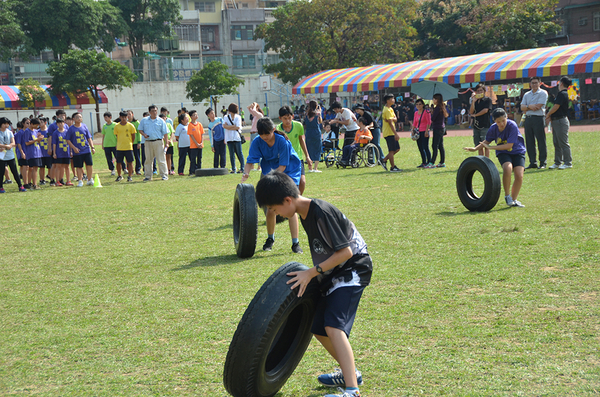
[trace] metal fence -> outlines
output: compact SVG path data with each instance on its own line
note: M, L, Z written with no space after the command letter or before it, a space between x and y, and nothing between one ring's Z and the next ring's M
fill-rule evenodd
M179 56L169 57L154 55L142 58L119 59L118 61L127 66L138 76L138 82L159 81L186 81L190 79L193 71L200 70L202 65L212 61L218 61L228 66L230 73L241 76L248 75L256 75L262 73L267 65L280 62L279 55L263 54L224 56L215 55L197 56ZM0 64L0 85L14 85L27 78L32 78L44 84L52 78L46 71L48 63L40 60L29 62L14 60L7 64Z

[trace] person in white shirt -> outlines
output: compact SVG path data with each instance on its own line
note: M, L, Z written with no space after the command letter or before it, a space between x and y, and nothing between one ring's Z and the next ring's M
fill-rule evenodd
M526 169L538 169L538 164L536 158L536 139L539 150L539 169L546 168L547 149L545 127L545 108L548 98L548 92L540 88L541 80L539 77L531 77L530 82L531 90L524 94L521 104L521 109L526 117L524 124L525 134L526 148L530 163Z
M331 105L331 109L336 113L336 118L330 121L331 124L340 124L345 126L346 131L344 136L344 140L343 147L344 147L353 143L356 132L359 128L356 117L353 112L349 109L342 107L341 103L336 101Z
M244 159L242 151L241 140L242 122L241 118L238 114L239 109L237 104L231 103L228 108L228 113L223 118L223 124L225 139L224 139L229 151L231 166L232 168L230 173L236 173L235 157L236 155L240 163L240 167L237 170L238 173L243 173L244 167Z

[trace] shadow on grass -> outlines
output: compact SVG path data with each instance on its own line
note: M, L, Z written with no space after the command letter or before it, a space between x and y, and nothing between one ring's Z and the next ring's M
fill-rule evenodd
M466 211L458 212L451 212L449 211L439 212L435 215L442 216L450 217L454 216L471 215L476 215L481 213L481 212L465 210ZM513 207L504 207L496 210L487 211L484 213L488 213L500 211L510 210Z
M216 231L229 229L233 229L233 225L231 224L225 224L214 228L208 229L211 231Z
M261 250L257 250L254 256L249 258L239 258L236 254L215 256L200 258L190 263L190 264L171 269L170 271L177 271L188 270L193 269L199 267L207 267L214 266L229 265L258 259L262 259L262 255L259 255L264 252ZM285 256L285 253L275 254L269 252L268 255L271 257Z

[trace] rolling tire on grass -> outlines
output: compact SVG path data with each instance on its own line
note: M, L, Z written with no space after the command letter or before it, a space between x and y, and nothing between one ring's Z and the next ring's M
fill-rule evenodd
M202 169L196 169L195 172L195 176L199 177L206 176L210 176L225 175L229 174L229 171L225 168L204 168Z
M473 156L465 159L460 166L457 173L456 185L459 198L462 203L468 210L476 212L483 212L490 211L497 203L499 199L502 187L499 173L493 161L484 156ZM482 175L484 182L484 190L480 198L473 190L473 175L478 172Z
M290 278L287 272L307 270L306 266L297 262L290 262L283 265L268 278L253 298L239 323L230 345L224 368L224 386L233 397L273 397L283 386L293 372L303 356L312 336L310 331L314 316L316 303L319 295L319 289L316 280L312 280L301 298L297 297L298 289L291 290L286 283Z
M248 258L254 255L256 247L258 223L258 213L253 184L238 184L235 191L233 210L233 231L234 243L236 250L237 256L241 258Z

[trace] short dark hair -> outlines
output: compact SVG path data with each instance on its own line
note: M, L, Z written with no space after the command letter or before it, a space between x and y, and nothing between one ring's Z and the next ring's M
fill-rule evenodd
M149 112L153 110L153 109L157 109L159 108L155 105L150 105L148 108L148 110Z
M168 113L168 111L166 107L161 107L160 112L163 113Z
M537 76L534 76L530 78L530 82L535 79L535 80L539 80L537 81L541 82L541 78Z
M112 116L111 112L105 112L103 116L105 117L109 117L112 118Z
M144 112L142 117L148 117L149 116L149 112Z
M275 127L271 119L267 117L261 117L257 122L257 126L256 124L258 134L261 135L270 134L275 128Z
M482 83L478 83L480 84L477 84L473 90L476 91L480 88L484 90L484 94L486 90L485 87L486 86Z
M495 120L499 118L507 115L506 111L502 108L497 108L493 110L492 115L491 115L493 120Z
M56 116L62 115L66 115L66 112L64 110L60 109L56 111Z
M190 118L195 114L198 112L195 110L190 110L188 114L189 114Z
M184 112L182 112L178 117L178 121L180 124L184 122L184 121L187 116L188 115Z
M563 85L564 86L568 88L569 87L572 85L572 81L569 77L565 76L562 76L560 80L559 80Z
M286 197L299 198L300 193L294 181L286 174L279 171L273 170L265 175L263 175L256 185L256 190L255 195L258 206L262 207L282 204Z
M239 110L238 104L232 103L228 106L228 111L234 114L237 114Z
M64 123L65 121L65 120L61 118L57 118L56 121L56 123Z
M123 111L123 110L119 112L119 116L121 117L125 117L125 119L128 115L128 112L127 111Z
M5 117L0 117L0 125L4 124L8 124L10 125L11 123L9 119Z
M167 115L166 114L161 112L159 115L160 118L166 119L167 117Z
M362 123L362 124L366 126L370 124L368 123L366 118L364 117L359 117L357 121Z
M214 111L213 109L209 107L210 108L206 109L205 114L207 117L210 113L210 112Z
M283 117L287 115L292 115L293 118L293 114L294 114L292 110L288 105L283 105L279 110L279 117Z
M33 118L30 120L30 124L33 125L40 125L39 119L37 118Z
M71 117L73 118L71 119L75 118L76 115L80 115L82 113L78 112L74 112L76 113L73 113Z
M394 97L394 95L390 93L386 94L385 94L383 98L383 99L386 104L389 99L393 99Z
M342 107L341 103L337 101L334 101L331 106L331 109L341 109Z

